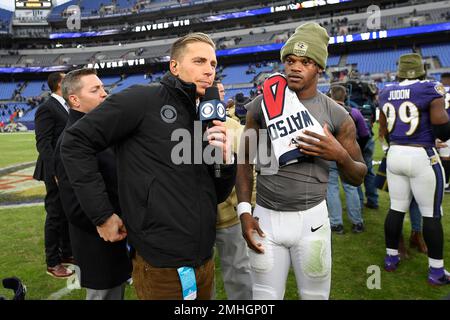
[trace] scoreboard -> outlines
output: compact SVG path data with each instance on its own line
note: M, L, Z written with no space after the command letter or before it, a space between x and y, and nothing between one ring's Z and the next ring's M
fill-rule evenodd
M34 10L32 9L41 10L47 10L52 8L52 0L15 0L15 8L17 9L21 9Z

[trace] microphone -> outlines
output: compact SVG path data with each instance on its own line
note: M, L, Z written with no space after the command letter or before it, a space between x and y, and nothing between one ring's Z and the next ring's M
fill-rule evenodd
M219 92L217 87L207 87L206 90L205 95L199 107L200 115L200 120L203 122L207 122L209 126L213 120L218 120L223 122L226 121L226 110L224 104L220 99Z
M224 122L226 121L226 109L223 102L220 99L219 92L217 87L207 87L205 93L205 95L202 102L200 103L199 107L200 121L207 123L208 128L213 126L212 120L218 120ZM220 164L214 164L214 172L216 178L221 178L221 173Z

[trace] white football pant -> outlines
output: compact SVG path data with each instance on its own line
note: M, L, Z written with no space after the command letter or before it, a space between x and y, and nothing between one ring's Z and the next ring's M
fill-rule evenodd
M435 148L429 148L398 145L391 145L387 157L387 177L391 204L390 209L406 213L409 209L410 203L413 196L417 202L423 217L438 217L443 214L441 205L443 200L445 179L444 171Z
M262 243L265 250L264 254L259 254L250 249L249 251L253 282L253 300L280 300L284 298L287 276L292 263L295 274L299 296L305 300L321 299L325 300L329 298L331 279L331 233L326 202L324 201L318 205L305 211L287 212L274 211L256 205L253 215L259 218L259 224L266 236L262 238L255 232L255 237Z

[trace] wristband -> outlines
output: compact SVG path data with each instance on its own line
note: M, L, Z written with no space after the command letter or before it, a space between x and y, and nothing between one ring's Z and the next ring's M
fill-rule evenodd
M240 202L237 207L237 213L239 218L244 213L248 213L252 214L252 207L250 203L248 202Z

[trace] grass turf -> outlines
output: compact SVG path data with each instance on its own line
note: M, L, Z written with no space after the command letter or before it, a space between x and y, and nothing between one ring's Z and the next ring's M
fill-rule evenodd
M15 164L26 162L35 161L38 155L35 145L35 136L33 132L23 132L19 133L0 133L0 148L1 152L0 163L0 168L2 168Z

